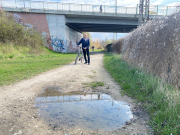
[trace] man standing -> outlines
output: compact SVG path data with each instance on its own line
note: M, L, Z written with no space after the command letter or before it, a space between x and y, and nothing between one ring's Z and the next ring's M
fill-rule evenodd
M85 61L84 65L85 64L87 64L87 62L89 66L90 64L90 58L89 53L90 41L88 37L87 39L87 34L85 33L84 37L78 42L76 46L79 46L82 42L82 47ZM88 61L87 61L86 57L86 53L87 53Z
M100 13L102 13L102 5L100 5Z

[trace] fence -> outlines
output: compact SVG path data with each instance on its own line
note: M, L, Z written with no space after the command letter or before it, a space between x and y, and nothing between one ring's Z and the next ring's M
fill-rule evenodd
M66 11L70 11L87 12L100 12L100 5L81 4L56 2L37 1L23 0L1 0L1 5L2 7L19 8L35 9L48 10L53 10ZM139 7L137 4L137 7L128 7L116 6L112 6L102 5L102 14L108 13L121 14L139 14ZM180 7L178 6L150 6L150 14L155 15L169 15L175 12L180 10Z
M100 5L81 4L56 2L37 1L23 0L1 0L1 5L2 7L21 8L33 9L50 10L69 11L88 12L100 12ZM102 5L102 13L106 13L123 14L139 14L139 7L137 4L137 7L128 7L116 6L112 6ZM169 15L180 10L180 6L161 6L159 5L155 6L151 5L150 8L150 14L153 15Z

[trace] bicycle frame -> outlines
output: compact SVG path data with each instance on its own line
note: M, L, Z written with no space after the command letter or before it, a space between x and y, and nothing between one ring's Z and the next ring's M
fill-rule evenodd
M75 61L74 65L76 65L78 59L79 57L79 62L80 60L82 64L83 60L83 50L82 53L81 52L81 47L79 47L79 50L76 58ZM81 58L80 55L80 53L81 54Z

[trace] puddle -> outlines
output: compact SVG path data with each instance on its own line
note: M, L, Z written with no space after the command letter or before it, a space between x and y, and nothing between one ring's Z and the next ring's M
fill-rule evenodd
M35 105L38 106L39 110L40 116L49 126L56 127L71 128L75 127L80 128L94 130L99 129L103 130L110 131L114 130L118 128L121 128L124 123L132 118L133 118L132 112L130 111L130 107L126 104L125 103L113 100L109 95L101 93L87 93L87 94L80 92L75 92L63 93L59 92L54 88L48 88L44 91L45 92L38 95L35 100Z

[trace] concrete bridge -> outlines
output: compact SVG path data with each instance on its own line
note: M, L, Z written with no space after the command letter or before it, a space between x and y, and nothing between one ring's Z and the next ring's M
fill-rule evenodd
M137 28L138 24L139 14L139 6L135 7L108 6L104 5L102 7L102 13L99 13L100 5L75 4L71 3L46 2L41 1L7 0L1 0L1 5L3 10L11 12L19 23L28 27L32 27L42 32L42 33L46 38L50 45L49 47L56 51L72 52L77 50L75 46L82 36L82 32L108 32L127 33L131 31L136 28ZM158 17L163 15L167 15L178 10L176 7L169 7L151 6L150 11L151 13L150 18Z

